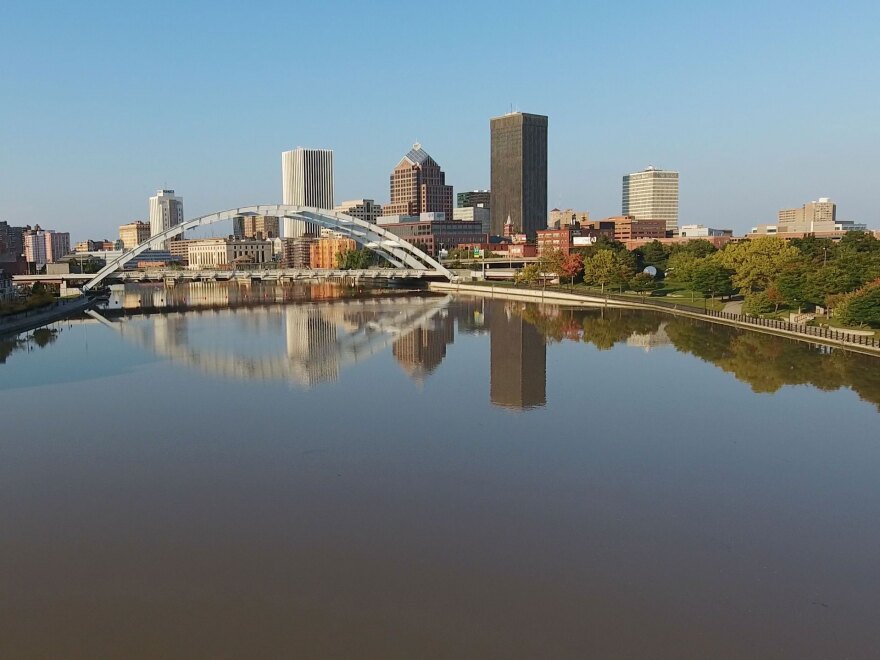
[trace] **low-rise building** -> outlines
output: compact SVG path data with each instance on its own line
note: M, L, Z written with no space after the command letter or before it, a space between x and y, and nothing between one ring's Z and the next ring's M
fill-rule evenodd
M458 207L453 210L453 220L457 221L478 223L481 232L488 234L489 232L491 211L488 207L478 206L469 206L465 207Z
M391 232L431 255L436 257L440 249L448 249L464 243L488 243L488 235L483 232L472 222L442 220L438 221L421 221L415 222L401 222L385 225L385 229Z
M332 237L330 238L320 238L316 240L309 245L309 264L311 268L318 269L333 269L338 267L337 259L338 255L357 249L357 244L354 240L347 238Z
M81 241L75 244L74 248L74 252L79 253L112 250L114 249L114 244L112 241L104 240L87 240L85 241Z
M209 238L187 241L188 268L195 270L199 269L226 268L248 264L264 264L272 262L272 242L267 240L224 238Z
M537 246L535 245L523 242L524 243L512 243L508 245L506 256L510 258L528 258L537 256Z
M319 239L308 235L294 238L284 238L280 264L282 268L309 268L311 263L311 257L310 248L313 243Z
M691 224L687 225L681 225L679 229L679 237L702 238L718 236L733 236L733 231L730 229L716 229L700 224Z
M381 226L419 222L441 222L447 220L445 212L424 212L417 215L382 215L377 218L376 223Z
M189 245L194 242L198 241L200 239L172 239L167 242L168 250L171 256L184 266L189 265Z
M663 220L637 220L632 216L617 216L605 220L615 222L614 239L620 241L626 241L642 239L657 239L666 237L667 226L667 222Z
M571 226L581 226L590 222L590 215L588 211L578 211L570 208L562 210L555 208L549 212L547 226L550 229L560 229Z
M538 255L542 255L548 252L558 250L567 255L573 246L573 238L582 236L579 228L568 225L562 228L541 230L537 230L536 235L536 247Z
M471 191L459 192L457 195L457 208L478 207L482 207L488 209L491 207L491 192L488 190L475 190Z

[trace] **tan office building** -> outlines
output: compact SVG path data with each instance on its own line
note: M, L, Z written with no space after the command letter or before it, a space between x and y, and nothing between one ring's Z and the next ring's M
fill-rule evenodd
M119 227L119 237L123 244L123 250L130 250L146 240L150 237L150 224L142 221L135 221Z
M334 207L334 210L365 221L376 225L377 220L382 214L382 206L371 199L347 200Z
M383 215L416 215L427 212L444 212L446 221L452 219L453 203L453 187L445 184L445 174L437 162L417 143L413 147L396 166L390 176L390 203L383 207Z
M622 204L622 215L631 216L637 220L663 220L667 232L677 235L679 216L679 173L650 167L640 172L628 174L623 177Z
M280 237L280 219L276 216L258 215L254 215L241 215L233 217L233 233L236 238L243 238L261 240L266 240Z
M800 208L783 209L778 212L778 219L777 232L782 233L834 231L836 220L836 204L828 198L820 198L819 200L806 203Z
M549 229L561 229L578 224L583 225L590 222L589 211L578 211L571 209L562 210L555 208L549 212L547 227Z

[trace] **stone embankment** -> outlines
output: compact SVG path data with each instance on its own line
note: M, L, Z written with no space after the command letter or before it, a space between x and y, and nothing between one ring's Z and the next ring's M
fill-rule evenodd
M0 318L0 336L15 334L28 331L57 321L86 310L93 304L93 300L85 296L81 296L73 299L58 301L50 306L18 313L7 317Z

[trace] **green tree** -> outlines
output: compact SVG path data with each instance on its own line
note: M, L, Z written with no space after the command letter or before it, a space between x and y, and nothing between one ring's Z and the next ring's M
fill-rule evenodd
M818 238L814 235L810 234L802 238L798 238L790 240L790 245L798 249L805 258L806 261L810 261L816 263L823 263L830 255L832 259L835 252L835 245L830 239L824 238Z
M682 253L688 254L697 258L703 258L715 253L717 249L711 242L701 239L697 239L675 244L671 246L671 254Z
M669 258L667 274L669 278L689 289L693 289L693 281L694 275L698 262L698 258L691 254L683 251L679 251L672 254Z
M669 259L669 253L664 245L655 240L641 246L634 251L638 260L638 265L642 268L651 264L661 270L665 270Z
M732 279L734 286L745 293L765 290L784 270L789 265L799 260L802 256L798 249L788 244L783 240L774 236L767 236L735 243L729 243L716 257L721 265L734 271Z
M653 276L645 272L641 272L634 275L630 280L628 286L629 289L635 292L644 293L655 290L659 285Z
M874 254L880 253L880 241L875 237L873 233L856 231L846 232L840 241L838 247L841 252L856 252Z
M541 273L554 275L561 278L563 274L563 267L565 256L563 252L559 249L555 249L546 251L540 255L536 263L538 264Z
M349 250L337 253L336 258L338 268L345 270L363 270L368 268L374 263L375 257L374 253L367 249L357 249L353 250Z
M844 296L835 309L835 315L843 324L856 326L865 325L873 327L880 327L880 279Z
M691 281L692 289L712 298L719 294L722 298L730 295L735 291L731 279L733 271L724 267L714 259L704 258L697 261L694 267Z
M516 273L514 280L516 284L532 285L541 278L542 271L538 263L531 263L526 265Z
M746 294L743 306L743 310L747 315L759 316L774 311L775 304L765 291L759 291Z
M592 285L600 285L603 292L606 286L614 284L622 284L628 282L633 274L633 268L631 260L610 250L600 250L584 262L584 281Z
M786 268L777 278L774 284L784 303L801 310L805 304L817 304L825 297L820 295L817 297L811 290L811 283L809 277L809 271L804 264L798 263Z

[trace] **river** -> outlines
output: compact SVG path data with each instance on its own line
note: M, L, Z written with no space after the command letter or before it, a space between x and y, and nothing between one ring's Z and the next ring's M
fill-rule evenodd
M679 658L870 658L880 649L880 359L653 312L572 309L398 290L366 291L327 286L203 284L172 287L126 285L100 313L0 342L0 621L0 657Z

